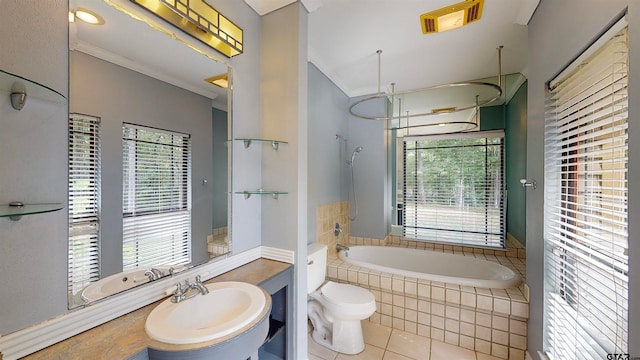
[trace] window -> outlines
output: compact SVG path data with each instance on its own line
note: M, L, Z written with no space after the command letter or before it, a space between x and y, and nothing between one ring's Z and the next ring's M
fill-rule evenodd
M123 129L123 270L162 265L175 265L191 262L191 208L190 204L191 192L191 175L190 135L129 124L124 124Z
M628 241L627 218L628 166L627 103L628 50L626 24L623 20L612 28L562 73L549 84L545 123L545 227L544 231L545 251L545 350L552 359L605 359L609 353L628 353Z
M75 297L86 286L99 279L99 221L100 187L100 118L78 114L70 114L68 135L69 139L69 186L68 190L69 234L68 265L69 270L68 285L69 298Z
M505 244L504 153L504 135L502 131L424 136L405 138L403 146L403 234L405 238L471 246L504 248Z

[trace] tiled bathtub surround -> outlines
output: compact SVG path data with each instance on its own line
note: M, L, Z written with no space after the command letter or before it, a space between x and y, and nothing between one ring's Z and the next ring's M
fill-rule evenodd
M210 257L215 257L222 254L228 253L229 250L227 234L227 227L221 227L213 229L211 234L207 238L207 246Z
M435 340L505 359L524 360L527 341L526 334L529 305L524 292L524 284L517 288L503 289L490 289L461 286L422 280L375 271L345 263L335 257L330 257L327 270L327 276L330 280L357 285L370 290L376 298L377 311L368 321L403 331L428 337ZM483 250L470 252L458 247L445 248L434 245L434 251L453 252L468 256L475 256L500 263L513 269L525 278L525 262L517 257L498 256L491 254L485 254ZM407 242L407 247L413 247L411 242Z
M324 244L328 246L328 256L332 257L336 255L336 244L346 245L347 241L349 238L349 216L348 218L349 205L349 201L342 201L318 206L316 209L316 242ZM337 236L334 233L334 227L337 222L342 230L342 234Z
M433 339L504 359L524 359L527 341L528 289L525 284L525 248L513 237L507 236L507 250L496 250L404 240L397 236L388 236L383 240L350 236L348 215L349 201L320 205L316 209L316 241L327 245L329 250L327 276L330 280L353 284L369 289L375 295L378 311L368 320L373 323L385 325L394 329L429 337ZM370 270L341 262L336 256L336 243L344 245L394 246L446 252L478 257L500 263L518 272L524 281L518 288L506 289L488 289L460 286L414 279ZM334 236L335 222L344 230L341 236Z

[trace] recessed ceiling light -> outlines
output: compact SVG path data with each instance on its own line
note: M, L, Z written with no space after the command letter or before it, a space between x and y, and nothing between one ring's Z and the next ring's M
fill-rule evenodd
M222 74L204 79L207 82L222 88L228 88L228 75L229 74L226 73Z
M105 23L104 19L99 15L93 11L81 8L76 9L75 11L71 10L69 12L69 22L75 22L76 18L80 20L89 24L96 25L101 25Z

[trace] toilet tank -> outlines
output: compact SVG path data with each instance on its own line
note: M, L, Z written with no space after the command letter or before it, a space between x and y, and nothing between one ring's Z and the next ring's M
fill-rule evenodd
M307 255L307 279L308 295L316 290L324 283L326 274L327 254L327 246L319 243L314 243L312 244L308 244Z

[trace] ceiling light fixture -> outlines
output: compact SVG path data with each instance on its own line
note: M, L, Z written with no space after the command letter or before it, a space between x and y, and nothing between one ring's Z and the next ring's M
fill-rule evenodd
M243 30L236 25L203 0L131 0L131 1L164 20L190 35L224 55L230 58L243 52Z
M427 34L441 32L458 28L478 20L481 18L484 0L467 0L462 2L435 10L421 15L420 18L423 34Z
M79 8L76 10L69 10L69 22L75 22L76 18L86 23L93 25L103 25L105 22L103 18L95 12L87 9Z
M204 81L214 85L222 88L227 89L229 85L228 80L228 75L229 74L226 73L222 74L204 79Z

